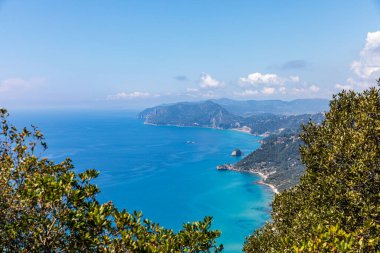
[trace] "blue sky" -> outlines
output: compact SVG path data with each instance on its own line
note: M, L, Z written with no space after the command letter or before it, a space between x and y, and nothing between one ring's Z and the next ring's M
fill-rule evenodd
M181 100L197 100L224 97L239 99L290 99L315 97L328 98L342 88L359 90L371 85L380 74L380 0L342 1L275 1L271 0L253 1L234 0L152 1L108 1L42 0L26 1L0 0L0 98L2 105L11 108L111 108L115 107L134 108Z

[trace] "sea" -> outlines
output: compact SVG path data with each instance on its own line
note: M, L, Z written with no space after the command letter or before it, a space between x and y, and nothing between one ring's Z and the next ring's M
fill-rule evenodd
M70 156L77 172L92 168L100 171L100 176L94 181L100 188L99 200L103 202L112 201L118 208L130 211L142 211L145 217L166 227L178 231L184 223L200 220L207 216L213 216L213 228L223 232L217 242L223 244L227 253L242 252L242 246L246 237L270 219L270 204L273 198L273 192L267 186L256 184L260 179L257 175L232 171L218 171L215 166L226 163L236 163L240 158L232 157L231 153L234 148L239 148L246 155L258 148L260 137L237 131L206 128L146 125L137 116L137 112L120 110L106 111L73 110L69 111L58 110L30 111L12 111L9 121L18 127L36 125L44 134L49 148L41 155L58 162Z

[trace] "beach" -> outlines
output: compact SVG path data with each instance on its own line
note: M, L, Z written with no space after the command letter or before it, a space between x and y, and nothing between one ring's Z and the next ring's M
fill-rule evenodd
M227 170L240 172L247 173L255 174L260 176L261 178L261 180L256 182L257 184L264 185L270 187L274 194L279 194L279 192L277 188L273 185L268 183L265 183L265 181L268 177L271 174L266 174L258 171L252 170L243 170L235 168L233 165L229 164L228 164L226 165L225 165L224 169L220 169L223 170ZM218 168L219 166L216 168Z

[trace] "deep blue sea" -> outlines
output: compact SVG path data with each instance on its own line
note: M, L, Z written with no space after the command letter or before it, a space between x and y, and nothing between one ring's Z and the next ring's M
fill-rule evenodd
M101 189L100 200L105 202L111 200L120 208L125 208L129 211L142 210L146 217L165 226L176 230L180 229L183 222L200 220L205 216L214 216L213 228L223 231L219 241L225 245L225 252L240 252L245 238L269 219L270 203L274 194L266 186L255 184L259 179L256 175L229 171L216 171L216 165L235 162L239 160L229 155L234 148L240 148L246 155L259 147L259 138L248 134L229 130L145 125L137 118L136 113L121 111L23 111L12 112L10 119L16 126L37 125L45 135L49 148L43 155L58 162L68 157L72 158L77 171L94 168L102 172L96 182Z

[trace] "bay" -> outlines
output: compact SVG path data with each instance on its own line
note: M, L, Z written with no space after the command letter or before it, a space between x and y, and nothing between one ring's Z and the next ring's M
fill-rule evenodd
M240 148L246 155L259 147L258 137L236 131L199 128L146 125L136 117L136 112L116 111L54 111L16 111L10 120L20 127L32 124L37 125L45 135L49 148L43 155L58 162L70 156L78 172L93 167L102 173L96 181L102 191L99 196L101 202L112 200L118 208L125 208L129 211L142 210L145 217L175 230L181 229L182 223L199 220L206 216L214 216L213 228L221 230L222 234L218 242L225 246L225 252L240 252L245 238L269 219L269 207L274 194L265 186L254 184L261 178L251 174L228 171L217 171L215 166L225 163L233 163L241 159L230 156L233 148Z

